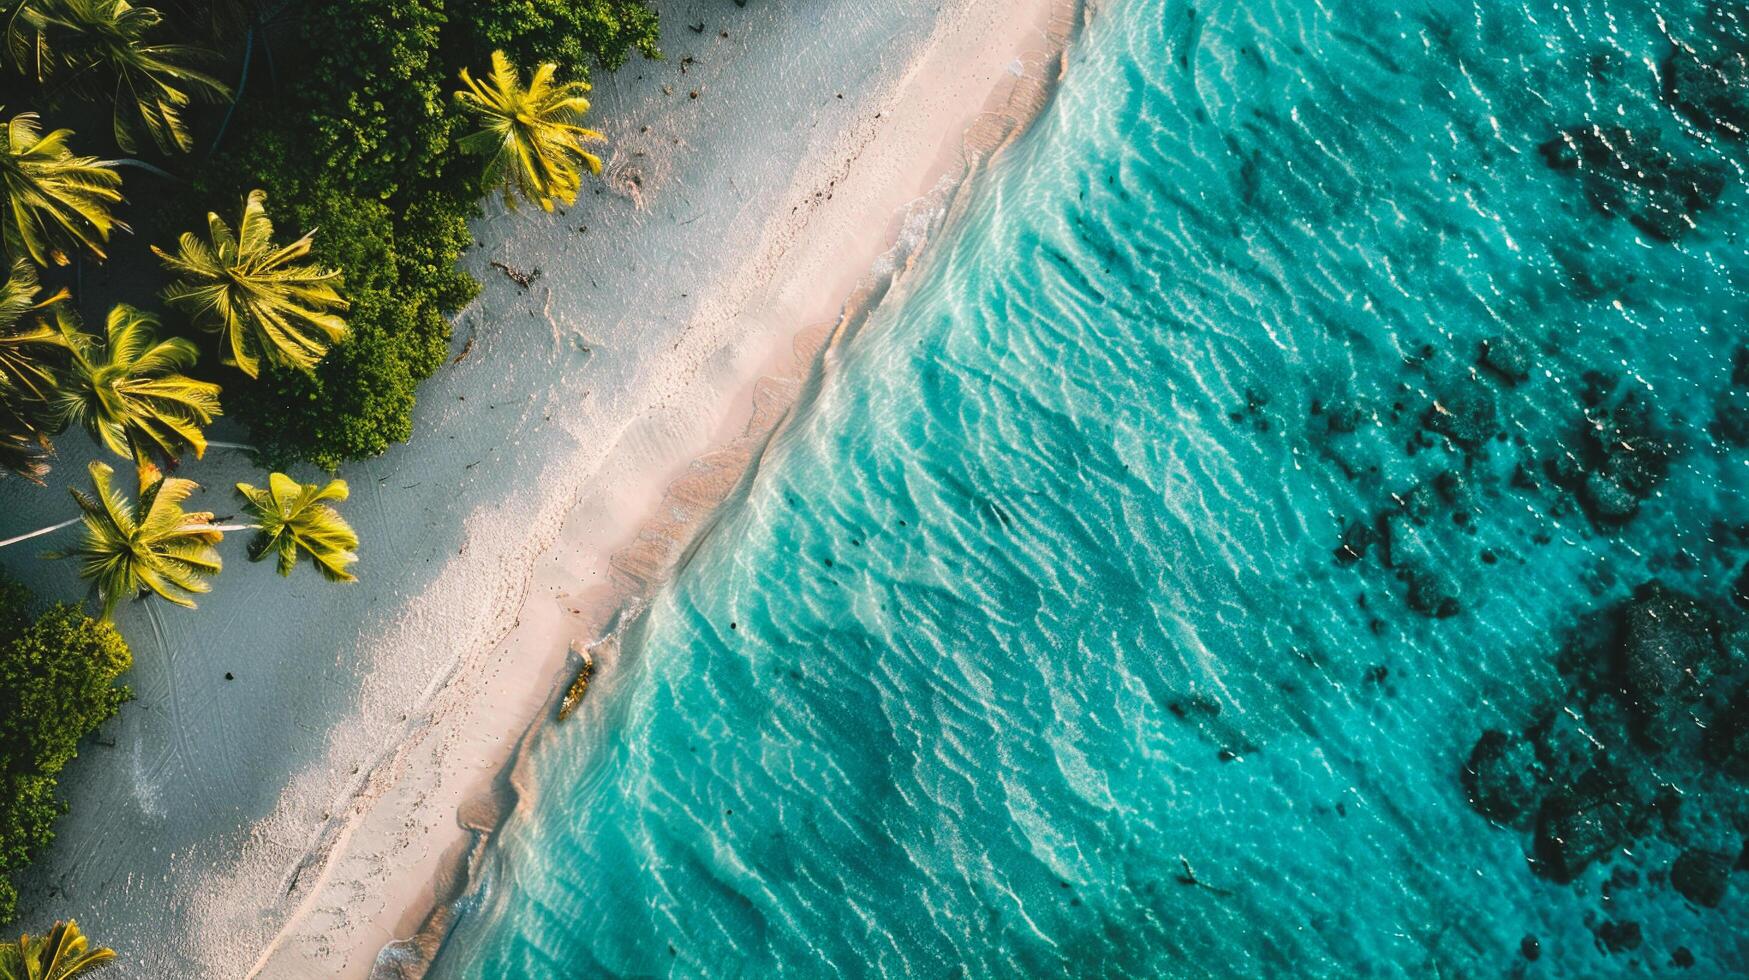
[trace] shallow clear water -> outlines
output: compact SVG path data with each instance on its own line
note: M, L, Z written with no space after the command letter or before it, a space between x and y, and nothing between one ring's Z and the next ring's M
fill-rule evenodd
M1742 563L1749 455L1710 434L1744 332L1742 146L1705 138L1661 100L1659 68L1674 36L1698 36L1711 18L1705 3L1467 4L1188 3L1122 0L1102 7L1045 117L987 176L960 222L834 362L829 378L684 570L633 629L578 724L562 725L532 760L538 791L497 842L435 971L440 978L614 975L1661 975L1720 976L1749 969L1749 875L1738 872L1717 909L1685 903L1663 879L1678 845L1654 833L1564 885L1531 873L1529 833L1492 824L1468 806L1458 773L1483 728L1519 729L1566 688L1554 660L1571 626L1652 577L1723 603ZM1581 176L1550 169L1537 145L1586 120L1627 125L1726 175L1723 195L1672 245L1594 207ZM1584 449L1586 372L1616 376L1606 408L1634 391L1672 441L1670 472L1622 528L1602 531L1544 465ZM1348 520L1400 511L1392 497L1456 477L1420 521L1395 520L1391 570L1374 555L1346 567L1332 557ZM1446 407L1494 405L1468 449L1425 426ZM1484 339L1520 347L1530 376L1518 385L1477 364ZM1642 941L1612 953L1597 937L1600 923L1634 922ZM1457 611L1441 619L1409 608L1416 580Z

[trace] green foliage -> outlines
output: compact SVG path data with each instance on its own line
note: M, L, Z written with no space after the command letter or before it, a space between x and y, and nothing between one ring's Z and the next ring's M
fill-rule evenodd
M66 808L55 795L56 776L76 755L79 741L116 713L129 694L114 681L131 666L131 652L113 625L91 618L76 606L58 605L33 618L29 593L15 584L0 581L0 924L13 918L16 893L11 878L53 839L53 822Z
M471 62L482 61L481 54L502 48L516 64L529 68L543 62L557 63L561 77L586 81L593 66L611 70L622 66L633 51L657 59L657 14L651 7L634 0L478 0L466 6L465 28L470 32Z
M344 270L349 309L347 338L333 348L312 374L278 367L264 371L260 383L240 388L232 400L237 414L249 425L266 459L276 464L303 459L332 470L345 460L372 457L410 436L415 386L445 362L450 328L447 314L471 300L478 286L455 265L455 258L469 241L463 210L427 201L398 213L386 203L329 190L290 209L292 220L305 227L320 227L313 254L323 265Z
M72 363L54 400L58 420L86 429L97 442L120 455L137 459L174 458L186 446L199 457L206 449L202 428L220 413L218 385L192 379L180 373L198 360L198 348L185 338L160 339L157 318L125 304L117 304L108 312L103 337L85 331L65 304L55 309L55 318Z

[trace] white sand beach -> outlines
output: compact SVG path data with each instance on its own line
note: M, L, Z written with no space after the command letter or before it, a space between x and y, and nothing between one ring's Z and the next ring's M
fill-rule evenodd
M231 567L198 612L131 606L118 619L135 650L134 702L85 750L63 785L74 810L26 885L23 909L71 917L118 950L121 977L347 978L375 976L414 975L449 921L441 905L464 888L468 855L501 817L515 751L538 735L575 670L572 648L597 650L596 684L612 684L612 627L662 577L745 470L817 365L839 319L882 288L940 223L955 186L1040 103L1082 6L1068 0L824 0L808 4L664 4L664 62L639 62L598 81L593 120L611 139L600 189L565 214L509 213L491 201L465 261L486 289L456 321L454 361L423 386L414 440L379 459L342 470L354 488L347 510L365 542L358 586L334 588L312 576L283 581L227 544ZM0 483L1 527L31 527L66 517L65 487L83 472L72 454L60 460L49 492ZM217 453L192 470L223 514L229 484L256 476L241 455ZM74 598L70 568L32 569L32 580ZM491 263L536 275L525 290ZM30 556L11 553L4 567L21 569Z

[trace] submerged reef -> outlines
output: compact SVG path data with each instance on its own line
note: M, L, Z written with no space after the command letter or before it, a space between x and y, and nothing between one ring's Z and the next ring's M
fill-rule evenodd
M1539 148L1550 168L1577 173L1590 205L1604 215L1626 218L1644 233L1665 241L1675 241L1696 227L1696 217L1715 203L1726 187L1725 169L1715 162L1678 155L1662 145L1656 135L1616 126L1586 124L1565 129Z
M1559 882L1571 882L1593 865L1646 838L1661 838L1681 850L1667 874L1672 887L1694 904L1710 908L1722 902L1749 837L1749 625L1740 613L1708 598L1687 594L1654 580L1574 628L1556 664L1567 688L1518 731L1487 730L1480 734L1460 774L1471 807L1496 823L1530 832L1530 866L1536 873Z

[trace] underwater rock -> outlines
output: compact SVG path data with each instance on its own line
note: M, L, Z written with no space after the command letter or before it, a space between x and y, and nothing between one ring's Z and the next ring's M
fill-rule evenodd
M1623 687L1638 719L1638 732L1650 745L1668 747L1685 731L1698 728L1692 711L1725 663L1720 636L1722 623L1716 610L1703 601L1653 582L1641 587L1623 611L1619 666Z
M1601 472L1595 472L1586 476L1580 488L1580 495L1588 513L1599 525L1618 525L1626 523L1639 513L1640 498Z
M1679 46L1667 61L1665 67L1665 94L1668 101L1698 126L1740 139L1749 130L1749 58L1741 51L1713 60L1704 60L1699 53L1685 46Z
M1569 883L1594 862L1629 842L1633 836L1634 815L1626 780L1606 763L1587 771L1570 785L1557 787L1543 802L1538 810L1534 846L1537 872L1558 882Z
M1510 826L1535 807L1530 864L1535 873L1565 884L1594 863L1652 833L1682 849L1680 876L1672 869L1672 884L1693 902L1704 905L1723 899L1720 873L1728 880L1733 861L1748 860L1749 794L1724 776L1749 782L1749 626L1724 605L1672 588L1654 579L1605 610L1581 615L1564 639L1556 666L1568 685L1564 702L1547 710L1520 737L1499 731L1486 731L1474 745L1460 778L1473 809ZM1617 887L1631 876L1617 873L1608 887Z
M1331 405L1324 409L1327 429L1331 434L1348 434L1357 431L1365 416L1360 407L1350 403L1345 402Z
M1551 713L1531 728L1526 734L1536 751L1545 773L1555 781L1567 783L1596 764L1605 748L1603 741L1592 733L1586 721L1571 708L1564 708Z
M1469 509L1474 503L1469 483L1462 474L1455 470L1447 469L1435 475L1433 487L1440 500L1450 507L1464 509Z
M1462 447L1473 449L1490 439L1496 432L1497 412L1494 400L1488 389L1474 382L1466 382L1440 394L1422 420L1427 428L1448 438Z
M1749 344L1741 344L1736 348L1733 357L1732 385L1739 387L1749 387Z
M1731 390L1720 394L1715 406L1715 418L1710 432L1719 443L1736 448L1749 448L1749 391Z
M1630 391L1620 399L1603 423L1592 430L1594 440L1606 459L1605 470L1622 485L1638 495L1647 496L1664 479L1675 447L1671 438L1656 421L1653 406L1636 391Z
M1431 493L1419 494L1412 492L1397 497L1398 506L1379 512L1374 521L1374 538L1379 547L1379 559L1386 568L1411 570L1419 566L1431 567L1437 564L1440 551L1437 531L1427 525L1434 510L1434 501Z
M1516 385L1530 378L1531 357L1519 341L1505 336L1493 336L1481 341L1480 364L1491 370L1509 385Z
M1630 921L1620 922L1613 920L1606 920L1596 928L1596 937L1610 953L1620 953L1637 949L1642 945L1643 937L1641 928L1637 922Z
M1480 813L1503 824L1513 824L1536 808L1547 782L1547 774L1533 744L1524 738L1490 728L1479 738L1461 775L1469 802Z
M1670 871L1670 882L1677 892L1693 903L1708 908L1716 908L1722 901L1728 888L1732 867L1732 856L1713 851L1690 849L1679 854Z
M1739 687L1708 732L1705 743L1705 755L1710 762L1731 776L1743 780L1749 780L1749 682Z
M1457 615L1461 608L1453 587L1444 575L1422 566L1408 568L1405 573L1407 586L1406 599L1408 605L1412 610L1432 618L1447 618Z
M1637 391L1629 391L1602 418L1589 418L1584 433L1584 460L1563 456L1551 460L1548 470L1553 480L1576 491L1593 521L1603 528L1618 526L1637 514L1639 503L1650 497L1666 478L1676 448L1673 440L1656 421L1653 408Z
M1619 376L1611 372L1593 369L1583 372L1581 377L1582 385L1579 393L1582 403L1589 407L1599 406L1612 394L1620 382Z
M1725 190L1725 172L1716 165L1679 158L1655 143L1652 137L1620 127L1589 124L1561 130L1556 137L1538 147L1548 165L1556 171L1577 173L1589 203L1604 215L1624 217L1649 236L1672 242L1695 227L1695 215L1711 207Z
M1378 537L1377 533L1366 521L1357 519L1349 522L1343 533L1339 547L1334 552L1335 561L1340 565L1350 565L1361 560Z

